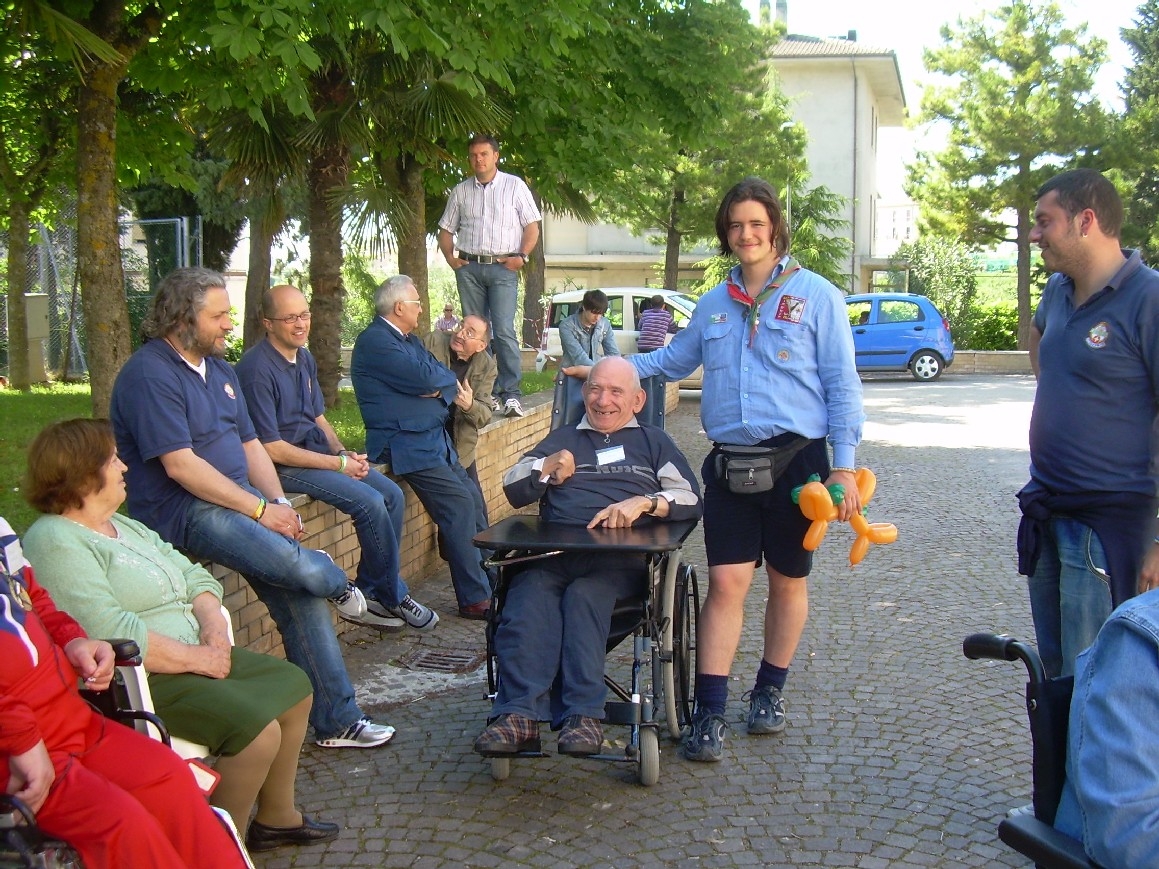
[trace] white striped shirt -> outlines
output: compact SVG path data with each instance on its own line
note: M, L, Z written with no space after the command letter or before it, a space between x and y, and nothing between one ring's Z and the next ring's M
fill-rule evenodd
M525 182L516 176L498 171L490 183L482 184L473 176L454 186L438 227L455 235L456 249L473 254L498 256L522 251L520 247L524 227L533 222L542 221L542 216Z

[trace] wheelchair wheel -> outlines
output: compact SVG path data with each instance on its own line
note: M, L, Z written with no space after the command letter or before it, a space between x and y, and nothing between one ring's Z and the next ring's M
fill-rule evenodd
M496 758L490 758L491 768L491 776L494 781L504 781L510 776L511 762L509 758Z
M676 579L672 618L672 689L666 684L666 710L669 715L669 728L674 738L680 738L682 728L691 722L693 703L693 690L695 667L696 626L699 610L698 585L694 566L681 563Z
M640 742L639 761L639 780L641 785L650 787L656 784L659 778L660 764L660 754L658 732L655 727L641 727L639 735Z
M660 565L665 575L657 604L659 608L659 624L663 625L654 653L659 663L659 681L667 727L671 738L679 740L683 724L680 719L676 683L674 640L676 623L675 611L677 607L680 568L673 560L673 554L669 552Z

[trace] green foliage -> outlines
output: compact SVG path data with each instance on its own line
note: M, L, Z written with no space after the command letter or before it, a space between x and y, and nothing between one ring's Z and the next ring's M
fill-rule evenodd
M0 417L5 421L0 437L0 515L7 519L18 533L23 533L39 514L24 501L21 490L26 468L25 458L28 445L39 431L50 423L66 419L91 416L91 399L88 385L55 384L50 386L34 385L27 391L0 390Z
M914 242L903 244L892 258L896 262L908 262L910 266L909 291L926 296L931 299L953 327L962 323L978 292L975 264L969 250L962 244L946 239L923 236Z
M1038 5L1016 0L1006 6L941 29L942 45L923 53L926 70L947 77L950 83L927 86L922 99L921 122L945 126L949 145L938 153L922 153L908 169L906 192L921 205L923 228L972 246L988 246L1011 238L1017 243L1019 263L1026 268L1030 259L1029 231L1035 191L1048 177L1075 164L1100 165L1099 151L1108 141L1108 119L1092 92L1094 76L1106 59L1105 41L1087 36L1085 26L1065 28L1061 11L1054 3ZM1021 280L1018 291L1021 344L1027 339L1030 317L1028 280ZM1008 208L1016 216L1012 226L1002 217Z
M980 350L1018 350L1018 312L1015 302L998 302L984 305L971 305L958 323L951 323L956 347L963 349Z
M1117 158L1114 162L1120 167L1126 213L1123 235L1124 244L1141 247L1144 261L1152 262L1159 251L1159 139L1155 134L1159 121L1159 0L1146 0L1138 8L1133 27L1123 28L1121 34L1133 57L1133 65L1127 69L1121 86L1125 107L1116 130Z

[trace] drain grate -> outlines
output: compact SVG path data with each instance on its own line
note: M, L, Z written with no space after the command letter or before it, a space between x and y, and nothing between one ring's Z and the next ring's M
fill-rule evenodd
M439 649L424 649L420 648L407 653L399 659L399 665L411 669L426 670L438 672L460 674L474 671L484 662L486 651L462 651Z

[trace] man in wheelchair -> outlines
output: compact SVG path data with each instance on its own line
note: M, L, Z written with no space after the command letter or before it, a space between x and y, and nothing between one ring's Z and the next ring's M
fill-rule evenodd
M474 751L488 757L540 750L539 721L548 720L560 731L558 753L578 757L599 753L603 739L605 649L615 602L641 592L645 581L645 556L612 552L565 552L534 563L512 577L497 623L493 644L499 672L498 687L488 726L474 743ZM503 486L510 504L519 508L540 500L542 519L563 524L624 529L638 522L698 519L702 505L697 479L678 447L662 429L638 424L635 416L646 400L633 366L620 357L608 357L594 365L583 388L585 415L579 423L554 430L507 473Z

